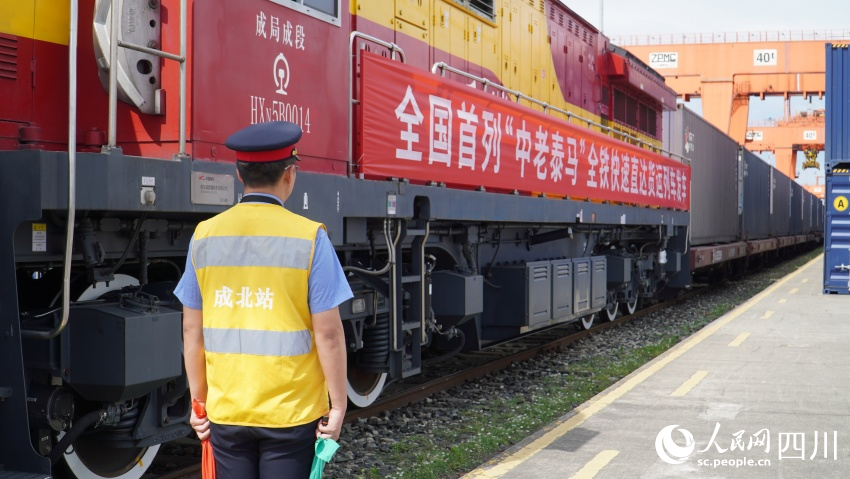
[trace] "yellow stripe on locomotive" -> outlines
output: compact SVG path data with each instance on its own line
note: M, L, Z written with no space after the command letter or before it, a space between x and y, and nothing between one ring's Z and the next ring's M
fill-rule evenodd
M547 15L565 17L561 6L549 5L544 1L494 0L490 2L478 2L437 0L384 2L360 0L353 0L350 5L351 14L391 29L397 33L426 42L433 52L433 62L449 57L466 61L470 68L459 68L474 73L478 70L495 74L504 86L577 116L637 138L653 146L662 147L662 141L628 125L604 118L596 110L600 98L598 88L587 91L572 91L571 85L566 85L567 99L560 84L552 49L553 33L547 27ZM571 71L569 75L581 75L581 69L586 70L585 75L598 76L598 41L608 41L601 36L595 41L597 33L592 26L580 24L577 17L562 19L577 36L564 39L563 58ZM537 111L544 111L540 105L522 102ZM564 115L550 110L548 114L566 120ZM561 82L569 83L564 71ZM602 128L591 126L594 130L602 132Z
M24 0L15 0L13 1L5 1L0 9L0 33L64 45L69 45L69 24L70 10L67 2Z

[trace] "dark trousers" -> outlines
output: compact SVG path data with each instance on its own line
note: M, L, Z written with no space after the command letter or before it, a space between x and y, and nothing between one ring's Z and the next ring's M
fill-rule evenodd
M264 479L281 478L308 479L315 452L316 431L318 420L305 425L287 428L272 428L220 425L211 423L211 442L216 465L216 479Z

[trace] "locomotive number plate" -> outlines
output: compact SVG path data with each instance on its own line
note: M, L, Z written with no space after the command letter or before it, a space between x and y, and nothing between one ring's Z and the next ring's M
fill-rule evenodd
M234 176L226 174L211 174L196 171L192 173L191 186L191 204L216 205L234 205Z

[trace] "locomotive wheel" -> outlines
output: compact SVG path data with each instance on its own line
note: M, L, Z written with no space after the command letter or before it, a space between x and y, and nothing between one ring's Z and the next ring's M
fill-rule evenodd
M629 315L634 314L637 308L638 302L638 298L633 299L635 300L626 303L627 311Z
M608 321L613 321L616 319L619 309L619 303L615 302L614 302L612 307L610 307L606 308L606 314Z
M92 435L82 434L63 455L66 470L58 473L70 478L85 479L100 479L104 478L119 479L139 479L148 470L161 445L142 448L119 448L111 447L107 440L99 439L97 434ZM111 291L139 284L138 280L131 276L117 273L107 287L105 283L98 283L95 287L89 286L78 296L77 301L85 301L94 300ZM61 433L59 439L65 434Z
M596 313L590 314L592 315L582 317L581 320L581 325L584 330L589 330L592 326L594 322L596 317Z
M347 376L347 395L351 403L358 407L368 407L376 401L383 389L385 385L387 377L387 373L377 373L361 370L352 366L353 361L349 357L349 364Z
M159 449L160 445L143 448L110 448L107 442L97 439L96 435L92 436L83 435L67 450L63 457L71 478L84 479L140 479L151 464Z
M121 274L115 274L113 279L107 287L106 282L98 282L95 287L90 285L77 297L77 301L89 301L98 299L103 295L112 291L121 289L126 286L135 286L139 285L139 280L129 275Z

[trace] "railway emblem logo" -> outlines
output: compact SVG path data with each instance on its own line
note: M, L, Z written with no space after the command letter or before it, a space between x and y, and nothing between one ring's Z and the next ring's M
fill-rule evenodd
M679 425L671 425L662 429L657 436L655 443L656 450L660 458L665 462L669 464L675 465L683 463L693 452L695 448L695 444L693 436L690 432L684 429L678 429L685 439L685 446L680 446L673 440L672 435L673 430Z
M277 88L276 93L284 95L287 95L286 88L288 87L290 79L290 71L287 59L281 52L276 58L273 67L275 84Z

